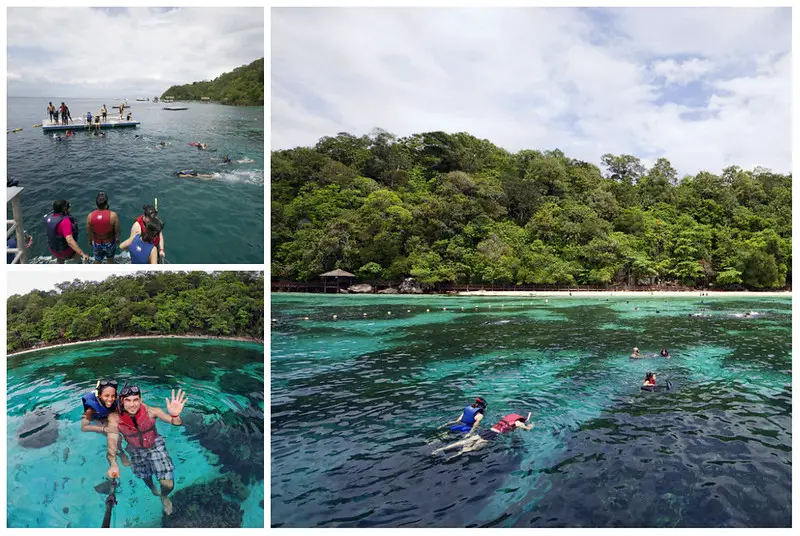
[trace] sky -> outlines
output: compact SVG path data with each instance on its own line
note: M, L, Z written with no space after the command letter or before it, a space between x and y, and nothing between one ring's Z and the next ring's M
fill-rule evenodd
M55 271L51 268L46 271L42 270L30 271L7 271L7 297L17 294L23 295L35 289L46 291L55 290L55 285L64 282L70 282L76 279L87 281L102 281L113 275L125 275L117 268L107 268L99 266L91 270L70 270L66 269Z
M731 164L747 169L759 166L781 173L791 172L791 9L787 8L343 8L272 8L271 13L272 150L314 145L320 138L346 132L360 137L378 127L400 136L432 131L466 132L514 152L524 149L561 150L569 157L597 164L605 153L634 155L649 168L660 156L668 159L681 176L703 170L718 173Z
M35 289L46 291L55 290L58 283L69 282L76 280L102 282L112 275L135 275L141 271L134 266L128 265L116 265L110 268L104 265L81 269L71 269L67 267L59 267L56 271L54 265L27 265L25 271L6 270L7 286L7 297L17 294L23 295ZM213 270L203 270L210 273Z
M7 8L8 43L7 88L10 97L121 98L149 98L162 95L170 86L208 80L265 56L264 8L169 8L125 7L97 8L84 7L64 8L48 7L44 8Z

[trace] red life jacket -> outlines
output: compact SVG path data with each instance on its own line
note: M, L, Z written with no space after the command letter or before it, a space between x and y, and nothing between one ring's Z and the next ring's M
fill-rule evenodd
M104 244L113 242L114 236L113 227L110 220L110 210L95 210L90 215L90 220L92 227L92 240L97 243L102 243Z
M512 413L505 416L497 423L492 427L496 429L501 433L504 433L515 429L515 421L526 418L522 416L517 414Z
M134 448L150 448L154 446L157 435L155 419L148 415L145 405L141 404L140 408L135 416L131 416L129 413L123 410L120 413L118 428L120 433L124 436L130 446ZM136 422L134 425L134 418Z
M142 236L144 233L146 228L146 224L143 219L144 215L140 215L135 221L140 224L140 232ZM160 242L160 233L156 236L155 236L152 242L155 247L158 247Z

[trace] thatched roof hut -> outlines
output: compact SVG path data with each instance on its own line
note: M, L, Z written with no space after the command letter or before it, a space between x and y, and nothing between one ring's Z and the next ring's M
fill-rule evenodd
M327 292L327 284L328 278L334 277L336 281L336 291L338 294L339 288L339 280L343 278L344 280L353 279L357 277L353 274L348 272L340 269L336 269L322 274L319 275L321 276L325 282L324 291Z

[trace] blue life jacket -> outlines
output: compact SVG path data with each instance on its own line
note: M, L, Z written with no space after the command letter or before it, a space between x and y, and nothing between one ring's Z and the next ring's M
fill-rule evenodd
M136 235L133 240L129 248L132 264L149 264L149 257L152 250L155 246L154 244L145 242L141 239L141 235Z
M91 419L103 419L107 418L109 414L117 409L117 401L115 400L111 408L106 408L104 404L98 399L95 392L90 392L83 395L82 399L84 410L88 409L92 409L94 412Z
M463 410L463 416L461 422L468 425L471 425L475 423L475 416L479 413L483 412L483 408L477 407L473 408L470 404Z
M72 224L72 234L73 238L77 243L79 231L74 217L58 214L51 213L44 216L44 222L46 229L48 244L51 250L57 253L64 251L70 248L65 238L58 235L57 231L57 227L65 217L69 218Z

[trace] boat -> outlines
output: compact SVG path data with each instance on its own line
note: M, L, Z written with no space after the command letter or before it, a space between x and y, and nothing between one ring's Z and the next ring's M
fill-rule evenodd
M161 108L164 110L175 111L188 110L188 107L176 106L170 106L166 107Z
M143 98L137 98L136 101L139 101L144 102L149 101L149 99Z

